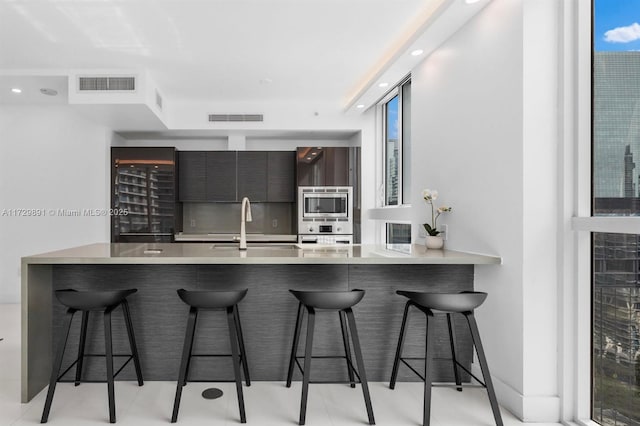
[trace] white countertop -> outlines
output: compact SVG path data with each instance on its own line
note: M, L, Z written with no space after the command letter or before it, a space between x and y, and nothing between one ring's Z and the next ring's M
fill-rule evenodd
M502 259L498 256L477 254L443 249L437 250L427 249L422 245L351 245L331 246L284 244L265 244L251 247L244 251L240 251L234 246L205 243L97 243L22 258L23 265L28 264L477 264L500 264Z

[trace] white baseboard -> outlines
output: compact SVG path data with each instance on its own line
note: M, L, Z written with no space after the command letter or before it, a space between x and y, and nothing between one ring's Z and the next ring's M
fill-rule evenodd
M523 422L545 423L560 422L560 398L557 396L527 396L523 395L509 385L497 378L493 377L493 382L499 404L508 410Z

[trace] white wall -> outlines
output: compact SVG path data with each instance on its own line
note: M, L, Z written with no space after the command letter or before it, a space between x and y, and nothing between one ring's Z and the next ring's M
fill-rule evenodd
M413 200L421 200L421 189L439 189L441 197L436 204L452 205L454 210L440 221L449 225L448 248L501 255L504 265L475 267L476 289L489 292L489 297L477 314L486 351L501 403L522 419L530 421L557 421L559 417L557 372L556 263L556 146L557 48L554 43L556 15L554 0L494 0L477 16L415 69L412 75ZM411 211L415 241L420 227L429 217L424 202L415 202Z
M0 106L0 239L0 303L14 303L20 301L20 257L89 243L109 241L109 217L62 217L57 215L57 209L100 209L109 207L108 189L110 129L89 122L69 106L5 106ZM9 209L43 209L45 215L38 217L9 216Z

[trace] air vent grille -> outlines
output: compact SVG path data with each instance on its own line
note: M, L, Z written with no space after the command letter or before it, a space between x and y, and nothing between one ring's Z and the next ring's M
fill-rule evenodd
M208 114L208 122L260 122L264 121L264 116L261 114Z
M135 91L135 77L79 77L79 84L78 86L80 91Z

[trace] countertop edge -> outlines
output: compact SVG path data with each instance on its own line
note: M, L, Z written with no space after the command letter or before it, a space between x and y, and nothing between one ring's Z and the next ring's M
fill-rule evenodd
M195 255L174 256L172 252L164 255L153 254L122 256L112 256L99 252L113 247L108 243L95 243L21 258L21 265L40 264L120 264L124 265L139 264L294 264L349 264L372 265L379 264L383 265L402 264L454 264L493 265L502 263L502 258L497 256L451 250L432 250L426 251L422 246L414 245L413 254L407 254L386 250L385 246L367 245L360 245L348 246L362 251L356 255L351 253L348 257L340 257L322 253L314 252L315 247L303 248L309 250L311 256L299 256L298 251L294 257L286 254L265 256L254 253L249 256L243 256L240 252L232 251L211 256ZM78 255L77 251L86 251L88 255Z

